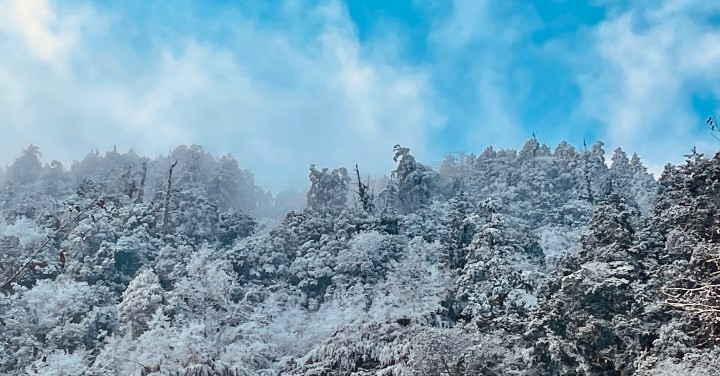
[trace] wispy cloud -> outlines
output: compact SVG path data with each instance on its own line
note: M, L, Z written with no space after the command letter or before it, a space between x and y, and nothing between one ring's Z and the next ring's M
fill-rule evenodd
M426 141L426 130L440 122L430 103L430 91L424 71L411 67L386 64L382 59L365 56L344 7L335 1L309 8L299 8L286 27L270 27L239 15L227 26L225 40L222 45L200 35L185 34L169 40L159 39L139 56L122 56L119 48L99 46L98 39L110 46L123 36L110 33L114 25L85 24L69 11L58 12L55 4L36 0L28 11L20 2L1 3L5 7L30 14L27 20L6 26L0 35L0 45L19 44L26 48L0 63L0 113L4 114L2 161L9 162L27 143L36 142L50 157L67 160L80 158L90 148L133 147L142 153L165 153L177 143L200 143L215 152L232 152L244 166L254 170L259 181L275 190L306 181L308 163L333 166L360 162L368 172L387 172L392 165L391 148L396 143L410 144L422 155ZM299 28L306 35L299 41L295 33ZM120 19L109 15L104 22Z
M715 84L720 75L720 34L710 18L720 10L720 6L711 3L667 0L652 8L637 7L620 11L600 24L593 32L594 49L586 62L590 69L578 75L583 98L580 110L599 121L609 142L640 153L658 171L665 162L678 162L693 145L709 150L712 139L703 128L704 116L693 107L692 95L699 92L713 92L717 98L719 87Z
M59 63L64 55L76 44L78 31L84 15L73 17L58 17L45 0L10 0L0 3L0 29L5 33L9 34L10 38L6 38L7 47L17 47L29 54L49 62Z
M517 63L518 58L527 52L522 49L529 35L538 25L533 9L525 6L508 7L498 2L484 1L454 0L450 4L450 12L436 20L429 35L433 63L431 69L439 86L447 85L444 95L447 102L444 108L454 127L463 129L460 133L465 140L465 147L480 144L499 144L505 146L515 146L521 138L527 136L522 128L521 112L527 98L531 83L526 80L524 68Z

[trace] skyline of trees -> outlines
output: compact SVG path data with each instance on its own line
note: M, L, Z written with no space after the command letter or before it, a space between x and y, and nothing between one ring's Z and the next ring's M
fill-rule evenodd
M0 281L10 281L0 291L0 374L248 375L534 375L650 375L675 370L711 374L713 363L698 359L717 359L718 315L707 307L716 307L720 194L720 159L693 153L682 166L668 165L660 179L654 180L637 156L615 149L608 167L602 142L580 151L563 141L553 150L532 137L519 151L489 147L482 153L445 158L437 171L413 157L411 149L397 144L393 151L397 165L383 185L360 185L345 167L309 169L309 188L301 207L290 197L272 196L254 183L254 176L229 155L215 157L197 145L177 147L170 155L152 159L132 153L92 153L66 170L60 163L41 164L38 149L31 145L0 178Z

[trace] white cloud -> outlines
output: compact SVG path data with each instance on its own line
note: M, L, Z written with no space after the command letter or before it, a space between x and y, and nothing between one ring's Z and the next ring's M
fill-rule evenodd
M0 3L0 31L16 37L23 42L4 40L6 51L8 47L19 47L24 49L33 56L52 63L60 63L60 59L71 50L76 43L79 30L84 20L89 16L87 8L77 8L74 15L59 17L48 0L6 0Z
M146 38L159 40L152 51L139 52L118 47L115 42L124 36L110 34L114 28L93 20L96 16L115 23L117 19L84 5L79 16L72 5L35 0L31 2L0 0L0 14L5 14L0 31L0 47L12 52L9 58L0 59L0 161L9 164L30 141L40 146L46 159L72 160L81 158L92 148L109 149L116 143L121 150L133 147L139 152L150 154L166 153L178 143L199 143L215 153L233 152L244 167L253 169L259 182L276 191L287 184L305 184L308 164L336 167L359 162L366 172L381 173L392 169L391 148L396 143L409 144L421 157L425 151L427 129L442 123L429 104L430 89L424 71L385 63L382 59L365 56L343 7L337 1L301 12L287 30L260 25L251 20L239 18L227 27L233 33L220 45L197 35L178 35L176 40L164 40L156 34ZM321 27L316 30L304 30L310 37L300 42L294 33L310 17Z
M435 72L438 76L459 77L463 80L456 91L467 90L471 99L467 104L449 103L446 110L451 113L460 110L455 120L464 123L455 125L463 129L463 135L470 145L494 145L504 147L520 146L521 141L529 137L522 128L520 116L526 100L529 88L521 68L517 67L515 59L523 54L521 43L539 24L531 5L520 5L509 8L502 3L489 1L453 0L449 15L436 21L429 37L436 63ZM452 101L459 98L453 95Z
M63 50L67 49L70 43L67 36L53 33L50 29L50 25L55 19L54 15L48 7L47 2L40 0L31 0L27 1L17 0L8 1L0 5L0 14L2 18L0 24L3 31L13 33L22 37L27 44L28 49L33 53L42 58L46 59L50 59Z
M596 51L585 64L598 69L592 73L586 73L580 79L582 94L582 112L600 121L606 131L606 136L612 147L618 146L640 153L655 172L661 171L663 164L670 161L679 162L684 154L694 146L710 150L713 140L707 132L702 132L705 117L698 117L691 105L691 95L697 91L713 92L717 98L720 88L715 84L720 76L720 35L717 28L707 23L707 16L720 10L720 6L707 2L675 1L668 0L651 9L635 8L602 22L595 30Z

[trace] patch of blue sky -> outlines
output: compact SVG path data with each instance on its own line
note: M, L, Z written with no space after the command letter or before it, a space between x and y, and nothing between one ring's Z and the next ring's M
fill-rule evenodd
M361 42L369 42L390 36L397 38L403 63L416 65L428 70L436 95L436 103L447 117L445 126L431 131L438 143L433 145L434 155L449 151L478 150L478 139L466 136L473 117L477 115L478 88L474 84L489 70L497 70L511 95L508 111L514 111L521 126L519 137L530 137L534 132L552 144L567 138L577 145L583 138L596 139L593 121L582 122L573 121L573 110L577 105L580 93L565 56L556 56L551 45L559 43L567 44L589 38L589 29L602 21L606 11L605 7L581 2L542 1L529 8L526 2L495 2L485 8L498 20L514 19L514 24L526 24L520 28L525 30L510 42L496 39L496 35L484 35L468 41L460 51L449 54L442 48L443 41L431 40L434 25L452 14L452 6L429 6L416 1L367 1L347 0L348 11L355 25ZM502 59L493 66L488 66L487 60ZM519 139L507 147L517 147Z

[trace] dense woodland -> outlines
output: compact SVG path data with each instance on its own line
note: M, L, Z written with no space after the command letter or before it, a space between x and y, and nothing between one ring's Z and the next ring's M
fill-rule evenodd
M309 167L309 189L300 204L296 193L273 196L256 185L252 174L230 155L217 158L197 146L179 146L170 155L152 159L132 153L94 152L68 168L56 161L43 165L38 147L31 146L0 175L0 375L469 375L717 375L720 356L720 157L691 153L681 166L668 165L656 181L637 158L617 148L608 159L601 143L578 150L564 141L553 150L532 138L519 151L489 148L480 154L448 156L435 170L415 159L409 149L398 145L387 153L398 164L387 179L369 179L353 166L334 169Z

